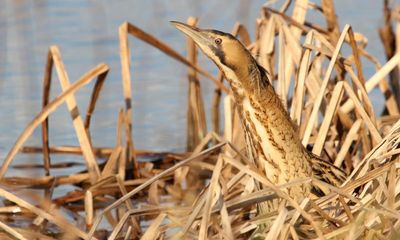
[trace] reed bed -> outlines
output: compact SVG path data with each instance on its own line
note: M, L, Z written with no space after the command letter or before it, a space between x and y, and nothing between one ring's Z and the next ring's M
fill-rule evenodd
M0 218L1 239L117 239L248 239L259 224L266 225L263 235L266 239L397 239L400 235L400 193L399 154L400 133L399 108L400 100L398 67L400 62L400 53L395 51L400 35L392 28L393 16L387 0L384 7L385 25L379 30L388 61L383 66L365 50L367 40L361 33L357 33L348 25L340 29L332 0L325 0L318 6L306 0L285 1L280 9L272 9L266 3L256 23L256 34L252 40L245 26L237 22L232 31L251 51L262 66L266 69L294 122L298 125L303 144L319 155L345 170L350 176L341 187L337 188L312 178L301 179L278 186L271 184L246 156L244 135L235 106L222 74L214 76L197 64L197 48L191 40L187 40L187 57L183 56L163 42L131 23L123 23L119 29L124 105L119 112L115 146L103 148L93 147L90 131L91 119L109 70L107 64L99 64L76 81L70 82L57 45L49 48L44 75L42 109L26 127L10 150L0 169L2 203ZM187 152L181 153L155 152L136 149L132 137L132 103L129 35L142 40L188 67L187 130ZM77 147L50 146L48 117L63 103L67 104L79 143ZM45 175L32 178L5 176L16 154L43 153L43 166L34 166L27 163L15 163L14 166L31 168L43 167ZM67 176L51 176L51 168L69 166L52 164L50 156L54 154L77 154L83 156L88 171L72 173ZM323 190L326 196L316 199L307 198L299 203L290 198L282 189L309 181ZM95 80L85 116L78 108L74 95L81 87ZM206 113L200 86L206 80L214 81L215 87L211 113ZM264 215L257 215L257 204L277 198L283 199L278 210ZM373 100L369 94L373 89L380 92L385 105L383 112L377 113L372 104ZM55 99L49 99L54 68L63 90ZM307 11L317 11L326 19L326 26L319 26L306 20ZM41 124L42 146L26 146L25 142ZM15 195L14 188L45 189L44 196L32 194ZM64 185L74 185L79 189L53 198L54 189ZM363 64L366 60L376 65L376 72L370 79L365 79ZM150 162L139 161L142 156L155 156L157 160ZM198 19L191 17L186 22L196 26ZM206 114L211 114L211 123L206 122Z

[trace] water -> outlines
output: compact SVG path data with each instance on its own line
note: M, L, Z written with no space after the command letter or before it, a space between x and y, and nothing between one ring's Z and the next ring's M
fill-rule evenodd
M126 20L161 39L185 55L184 36L169 24L170 20L186 21L188 16L199 16L201 26L230 31L236 21L242 22L254 36L254 22L264 1L228 1L186 1L182 0L166 1L159 0L149 1L27 1L2 0L0 4L0 133L0 158L3 159L14 142L30 120L40 111L43 74L48 47L54 44L59 46L71 82L76 80L89 69L101 62L108 64L111 68L93 116L91 128L94 146L113 146L115 142L115 132L118 110L123 107L123 100L119 57L118 26ZM132 54L133 130L136 147L142 149L177 151L183 150L185 145L186 103L187 86L186 67L166 56L159 51L131 37L130 44ZM381 1L371 0L357 0L351 1L341 0L335 2L341 26L349 22L355 31L363 33L370 41L367 50L384 62L384 53L377 34L377 29L383 21ZM50 116L50 145L78 145L69 115L64 105ZM92 85L79 90L76 96L81 114L85 112ZM211 102L213 85L203 78L203 94L207 103ZM40 155L27 155L19 154L16 160L20 163L28 161L41 161ZM40 127L28 141L26 145L40 145ZM57 79L53 75L52 98L62 91ZM217 69L200 54L201 65L215 73ZM373 74L374 70L372 66L367 66L366 72L367 78ZM323 19L308 15L313 19L323 24ZM206 110L209 118L210 110L208 103ZM374 105L383 105L378 100Z

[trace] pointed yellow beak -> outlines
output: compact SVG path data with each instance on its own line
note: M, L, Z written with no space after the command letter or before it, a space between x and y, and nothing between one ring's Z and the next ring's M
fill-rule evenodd
M201 47L213 45L213 40L209 37L207 33L200 29L195 27L193 27L184 23L179 22L175 21L171 21L171 22L176 28L184 33L192 39L195 43Z

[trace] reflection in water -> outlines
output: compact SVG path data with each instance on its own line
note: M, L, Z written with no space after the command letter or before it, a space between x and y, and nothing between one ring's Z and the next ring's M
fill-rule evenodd
M184 21L190 15L199 17L201 26L230 31L237 19L249 28L253 37L254 21L264 1L194 1L175 0L171 1L31 1L17 1L8 0L0 2L0 109L0 130L0 158L4 158L8 150L27 123L40 111L43 73L48 46L58 44L71 82L100 62L105 62L111 69L93 117L92 134L95 146L112 146L115 142L115 127L119 108L123 106L119 57L118 26L125 21L129 21L160 38L183 54L185 50L184 39L169 23L170 20ZM134 140L138 148L162 150L182 150L185 144L186 84L186 68L149 46L131 37L130 42L132 57ZM55 145L63 144L78 145L66 107L62 107L50 117L50 144ZM351 22L357 32L360 27L372 43L377 42L375 30L377 26L362 24L362 10L369 14L369 21L376 22L380 17L378 1L370 1L369 8L357 9L360 15L355 19L351 13L341 16L341 10L348 1L337 1L339 18L342 23ZM85 87L76 95L81 113L85 111L90 93L90 87ZM204 96L206 103L211 101L212 86L207 80L203 82ZM200 54L200 63L216 74L216 68ZM34 145L40 145L40 128L27 143ZM52 86L52 98L61 91L57 79ZM40 161L40 154L18 158L27 158ZM206 105L206 112L210 113L209 104ZM378 49L372 53L377 55Z

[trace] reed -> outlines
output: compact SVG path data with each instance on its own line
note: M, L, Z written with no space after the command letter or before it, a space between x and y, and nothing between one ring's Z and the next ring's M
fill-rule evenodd
M121 60L124 103L116 107L118 114L117 131L115 135L115 146L93 147L90 128L91 119L109 70L106 64L100 64L87 72L78 80L70 83L58 46L50 46L44 73L42 109L25 128L10 150L0 169L0 197L8 202L0 208L0 235L2 239L28 239L33 236L44 239L247 239L259 224L266 225L265 232L261 233L267 239L398 239L400 229L400 178L399 165L400 124L398 88L399 84L398 71L400 56L395 50L400 34L392 29L391 11L388 1L384 1L385 25L379 30L388 61L382 65L365 50L366 38L347 25L340 31L333 1L325 0L318 6L306 0L285 1L279 10L271 9L267 3L256 21L256 35L252 41L245 26L237 22L232 31L252 53L268 72L270 78L294 122L298 125L303 145L312 148L312 152L329 160L350 174L347 180L339 189L312 178L299 179L277 186L271 183L246 155L244 136L235 105L221 73L214 77L197 64L197 48L191 40L187 41L188 56L184 56L160 40L131 23L125 22L119 27L120 55ZM135 118L132 114L132 81L131 77L129 35L141 40L188 67L187 130L187 153L156 152L136 149L133 142L132 127ZM80 146L52 146L49 137L49 116L63 103L67 104ZM71 163L53 164L50 157L55 154L77 154L83 156L88 171L72 173L68 176L51 176L51 167L69 167ZM283 189L308 182L324 190L326 195L320 198L307 198L299 203L288 196ZM81 116L74 97L75 92L96 78L85 116ZM22 168L43 168L45 175L32 178L5 176L10 166ZM200 85L210 79L215 85L211 111L206 113ZM277 211L263 215L256 215L256 204L277 198L283 199ZM44 163L38 166L27 163L12 163L17 153L24 154L43 153ZM378 114L374 108L369 93L376 88L385 100L385 110ZM40 124L42 128L42 146L26 146L25 142ZM307 21L307 11L319 11L327 21L325 27ZM54 99L50 99L53 67L63 91ZM78 189L56 198L52 196L53 189L62 185L75 185ZM370 61L376 68L376 73L368 79L364 76L364 61ZM45 189L45 196L12 192L16 189ZM18 228L18 221L30 223L30 228ZM146 156L155 157L153 162L143 162L139 159ZM187 22L195 26L199 20L191 16ZM212 116L210 124L206 121L208 113ZM224 118L224 128L220 126L220 118ZM106 159L102 165L98 163L100 159ZM207 132L207 126L211 126L212 132ZM343 48L350 49L346 56Z

